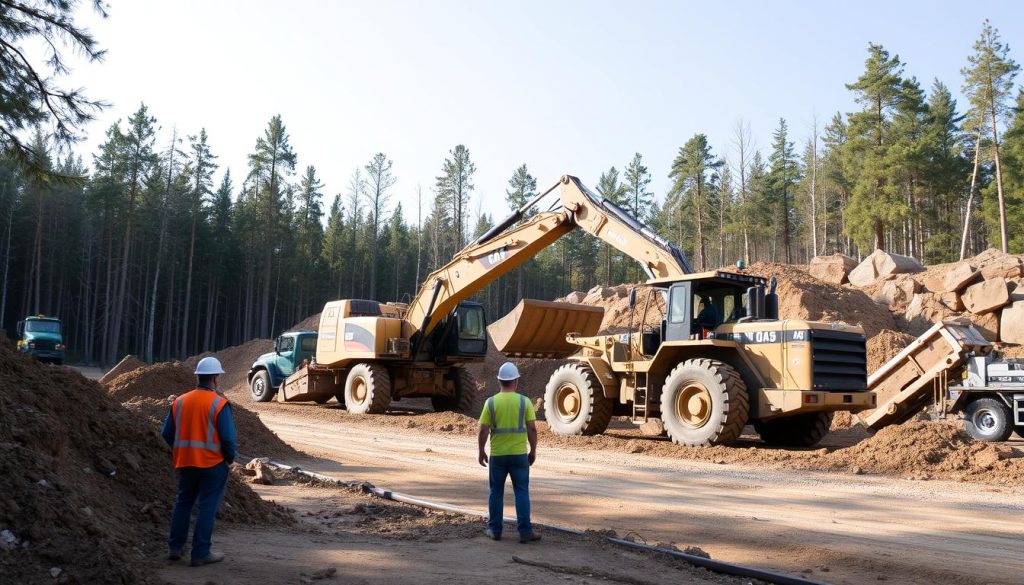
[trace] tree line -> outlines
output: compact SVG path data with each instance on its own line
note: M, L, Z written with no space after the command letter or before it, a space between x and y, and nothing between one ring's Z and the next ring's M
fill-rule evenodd
M455 145L440 163L432 185L416 192L414 209L395 202L396 163L380 152L355 169L341 192L328 196L314 164L300 165L284 120L275 115L255 138L244 169L221 169L206 132L161 131L155 115L144 105L106 130L105 140L85 158L65 148L68 139L42 129L38 119L24 127L36 129L33 139L5 143L0 165L0 325L11 332L15 321L36 312L63 317L70 353L86 362L110 364L129 352L151 361L183 357L280 333L337 297L407 302L427 275L502 218L472 207L476 166L466 145ZM739 120L728 143L716 149L703 133L684 141L667 172L671 187L662 195L651 191L652 174L640 152L585 183L684 249L696 270L710 269L742 260L802 263L819 254L842 253L859 257L877 247L933 263L950 261L992 246L1024 253L1024 237L1012 230L1024 217L1024 92L1013 84L1018 68L996 31L987 21L962 73L967 106L962 112L948 87L936 79L925 89L884 46L870 44L863 74L847 85L860 109L813 122L798 146L788 122L780 118L767 150L757 149L748 123ZM643 275L634 261L578 230L476 295L494 320L525 297L548 299L594 286L639 280ZM524 163L511 171L503 199L513 210L538 194L537 180ZM497 198L485 195L489 209Z

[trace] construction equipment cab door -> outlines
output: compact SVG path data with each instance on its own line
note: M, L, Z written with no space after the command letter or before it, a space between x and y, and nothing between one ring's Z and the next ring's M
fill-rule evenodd
M295 346L296 339L292 336L283 336L278 338L275 343L275 349L277 356L275 360L275 364L280 372L285 377L290 376L295 370L294 358L296 349Z
M689 340L691 333L691 307L690 282L675 283L669 288L668 310L663 323L663 341L672 341Z

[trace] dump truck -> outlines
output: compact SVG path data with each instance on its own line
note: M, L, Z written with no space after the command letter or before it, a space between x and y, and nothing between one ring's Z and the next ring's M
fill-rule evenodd
M874 406L866 387L865 334L859 327L797 320L779 321L777 297L765 279L738 271L693 272L683 252L611 201L595 194L569 174L461 250L450 262L430 275L409 304L350 299L327 302L320 317L315 359L284 380L276 394L277 400L316 400L336 395L352 413L382 413L394 399L428 396L436 409L475 413L475 385L462 365L485 358L489 329L499 350L510 356L572 358L572 363L556 371L546 390L545 413L553 431L564 434L596 434L605 430L614 414L627 414L638 424L660 417L673 441L690 445L722 444L736 439L747 422L754 424L768 442L790 445L814 445L827 431L834 411L859 411ZM669 307L659 325L615 335L597 336L601 316L580 305L526 302L488 329L483 308L467 299L575 229L582 229L636 260L647 273L649 294L662 296ZM531 208L557 189L558 201L551 209L526 217Z
M64 363L66 351L62 335L62 324L59 318L38 314L40 315L29 316L17 323L17 331L19 335L17 346L19 350L28 353L40 361L53 363L59 365Z
M274 351L263 354L256 359L250 368L247 375L253 400L259 402L269 400L276 392L285 379L304 366L313 358L316 349L317 331L288 331L274 339ZM317 398L322 403L330 399L330 396Z
M965 430L975 439L987 441L1005 441L1015 429L1024 437L1024 360L1001 359L968 318L945 320L935 324L869 377L868 389L876 398L876 407L860 411L856 416L861 425L870 430L878 430L886 426L904 422L921 412L927 412L934 418L960 418L964 420Z

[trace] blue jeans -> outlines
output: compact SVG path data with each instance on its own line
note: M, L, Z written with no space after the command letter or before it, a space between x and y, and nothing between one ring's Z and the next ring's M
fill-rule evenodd
M212 535L217 511L224 494L229 473L228 466L223 462L211 468L185 467L177 469L178 479L178 496L173 508L169 541L169 551L182 552L188 536L191 514L194 505L198 504L197 515L192 541L191 558L196 559L206 558L210 553Z
M520 455L508 455L490 456L488 465L489 469L489 485L490 489L488 503L489 519L488 526L494 533L498 534L502 533L503 523L504 493L506 477L511 476L514 493L518 532L522 535L530 534L533 530L530 518L529 483L529 463L527 454Z

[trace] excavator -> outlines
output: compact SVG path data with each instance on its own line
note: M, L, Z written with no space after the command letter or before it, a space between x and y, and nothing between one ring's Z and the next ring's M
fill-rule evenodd
M484 360L490 336L506 356L571 359L555 372L546 387L544 404L546 419L556 434L602 434L614 415L629 416L636 425L659 418L670 439L684 445L709 445L733 442L749 422L771 444L804 446L816 444L827 432L834 411L860 412L877 406L867 388L865 337L860 327L798 320L779 321L774 282L736 270L694 273L684 253L614 203L592 192L576 177L567 175L457 253L451 261L429 275L409 304L349 299L327 302L321 314L314 357L296 369L274 392L252 389L255 400L325 401L334 396L351 414L382 413L394 401L410 397L430 397L435 409L476 414L476 385L463 364ZM630 311L638 312L638 293L647 292L643 315L625 333L598 335L603 309L573 304L524 300L510 314L487 327L483 307L469 298L502 275L507 274L574 229L584 230L636 260L648 276L646 284L630 293ZM527 217L530 210L557 188L560 205ZM650 316L651 303L666 307L660 320ZM266 379L250 370L249 381Z

